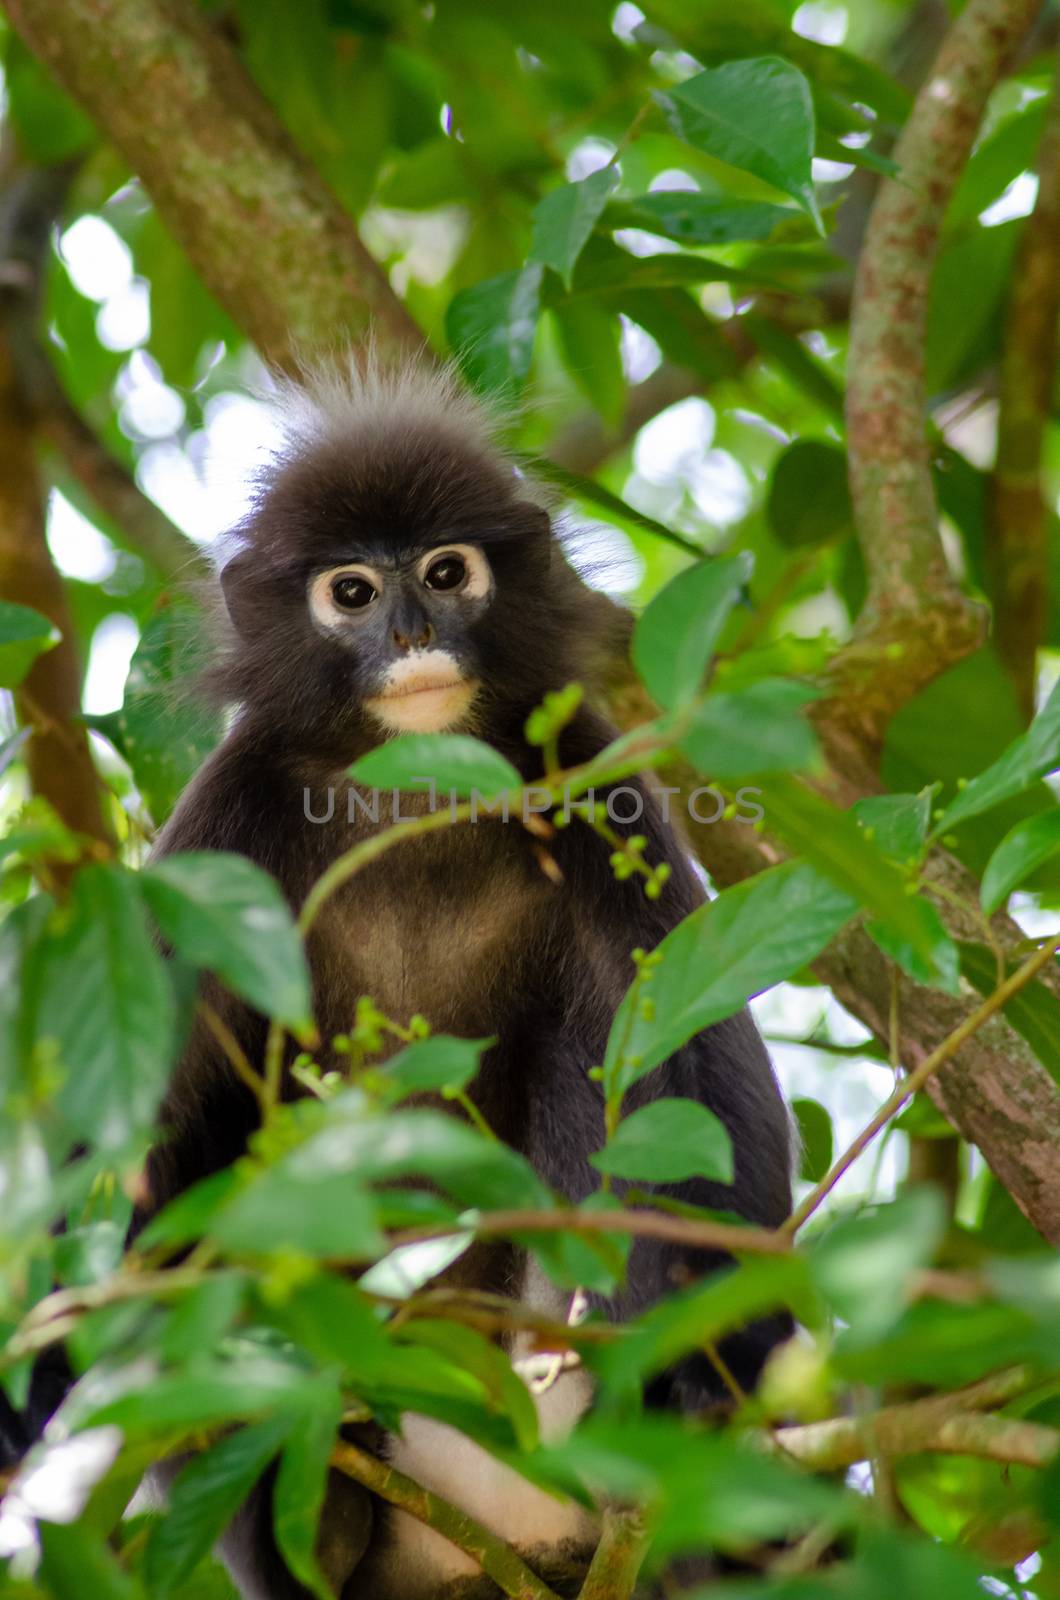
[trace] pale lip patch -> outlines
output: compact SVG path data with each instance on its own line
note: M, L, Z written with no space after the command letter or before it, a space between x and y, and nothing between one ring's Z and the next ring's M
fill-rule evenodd
M390 732L439 732L456 725L466 713L477 690L476 682L463 676L455 660L448 652L435 650L417 653L394 664L388 673L381 694L365 700L366 707L375 719Z

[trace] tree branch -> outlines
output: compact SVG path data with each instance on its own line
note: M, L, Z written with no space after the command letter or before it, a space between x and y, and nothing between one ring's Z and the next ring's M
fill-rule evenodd
M1060 1244L1060 1174L1055 1153L1060 1144L1060 1094L1055 1080L1003 1015L993 1016L927 1084L927 1092L964 1138L978 1146L995 1173L1045 1239ZM847 926L813 965L815 973L876 1038L888 1038L894 965L873 942L859 920ZM689 843L720 888L735 884L784 860L788 852L766 833L726 818L710 824L699 823L687 811L682 815ZM899 975L900 1058L907 1070L915 1070L973 1009L968 991L955 998ZM950 934L959 940L983 942L977 883L955 857L940 849L933 851L923 874L926 885L939 888L939 910ZM646 722L656 711L628 666L609 694L612 711L623 730ZM995 915L990 928L1005 953L1015 952L1026 936L1007 916ZM661 779L686 793L704 780L676 762L660 772ZM1038 977L1053 993L1060 993L1060 974L1047 967ZM849 803L859 791L851 782L839 798ZM869 774L863 773L865 793L879 791Z
M1023 713L1029 722L1035 711L1036 653L1045 636L1048 592L1047 517L1041 478L1042 440L1050 412L1057 353L1057 326L1060 319L1060 87L1054 86L1036 162L1039 186L1035 209L1024 228L1013 269L1011 295L1003 335L1000 377L996 463L991 486L988 554L994 615L994 637L999 658L1011 678Z
M31 410L38 431L56 450L72 474L133 549L144 557L165 579L183 581L206 576L209 566L201 551L139 487L131 473L102 443L64 392L50 360L40 343L36 326L21 326L12 327L12 355L20 388Z
M391 1466L386 1465L353 1444L343 1441L336 1444L331 1457L332 1466L358 1481L382 1499L411 1515L445 1537L476 1562L510 1600L559 1600L554 1592L530 1570L513 1549L469 1515Z
M32 49L85 108L141 177L161 216L216 299L245 330L268 360L291 370L309 352L364 335L370 324L387 352L413 352L423 345L422 335L315 168L302 157L239 61L197 6L185 0L9 0L7 15Z
M1046 943L954 1029L952 1033L905 1078L898 1083L894 1090L851 1144L837 1159L827 1173L781 1226L780 1232L793 1234L816 1210L848 1169L858 1158L886 1124L914 1094L926 1085L939 1068L955 1056L960 1047L1002 1009L1006 1002L1026 986L1060 949L1060 934Z
M547 451L548 459L566 471L585 476L594 473L609 456L630 443L645 424L670 406L699 393L703 387L702 380L686 369L664 362L655 372L629 389L625 409L617 427L609 427L597 411L588 410L575 416L550 441Z
M3 202L0 212L0 597L32 607L50 619L62 635L59 644L36 659L14 700L21 721L33 729L24 752L33 792L49 802L69 829L109 845L111 838L101 802L101 788L80 714L80 672L73 621L62 580L51 559L45 535L44 497L36 460L33 419L22 394L15 371L8 325L37 303L42 262L53 218L70 176L56 169L42 185L20 167L9 142L0 156Z
M644 1510L634 1507L611 1507L604 1511L601 1537L577 1600L624 1600L633 1594L640 1568L647 1550L648 1534Z
M861 742L877 746L894 711L942 670L977 647L983 633L983 616L961 593L948 569L940 536L925 428L926 406L924 367L928 294L943 214L970 152L986 100L1003 67L1034 18L1041 0L970 0L951 27L895 148L901 179L884 181L874 204L858 266L852 311L846 410L852 499L869 581L868 598L851 646L837 658L832 679L844 698L843 719L853 722Z
M817 1472L833 1472L876 1456L893 1457L932 1452L952 1453L1041 1468L1050 1465L1060 1446L1060 1432L1051 1427L1013 1418L980 1414L985 1409L1003 1403L1027 1387L1026 1375L1018 1368L961 1391L888 1407L862 1417L843 1417L805 1425L783 1427L758 1440L772 1451Z
M392 1235L388 1243L395 1248L471 1231L478 1237L538 1232L595 1233L624 1233L680 1243L692 1248L754 1254L786 1254L791 1243L780 1231L681 1217L650 1209L636 1210L588 1211L575 1208L554 1210L520 1210L485 1212L471 1224L424 1225Z

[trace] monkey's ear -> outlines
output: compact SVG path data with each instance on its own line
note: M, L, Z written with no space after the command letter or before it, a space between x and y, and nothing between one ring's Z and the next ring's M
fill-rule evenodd
M233 626L242 637L250 638L260 634L263 610L267 607L267 585L263 580L260 568L260 558L256 552L248 549L241 552L226 563L220 574L220 583L226 607Z

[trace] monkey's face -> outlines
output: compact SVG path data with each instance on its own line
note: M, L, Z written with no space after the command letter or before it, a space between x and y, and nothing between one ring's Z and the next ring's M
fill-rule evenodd
M479 688L479 668L472 631L489 607L496 587L486 551L474 544L448 542L401 561L381 554L328 567L311 575L306 595L313 624L322 634L348 651L355 665L359 698L371 717L386 733L447 731L465 722Z

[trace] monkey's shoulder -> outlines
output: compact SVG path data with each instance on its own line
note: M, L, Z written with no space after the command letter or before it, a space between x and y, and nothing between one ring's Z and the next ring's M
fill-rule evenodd
M226 851L245 855L280 878L290 891L300 887L308 867L311 841L305 837L301 786L287 764L265 746L231 735L213 751L186 789L159 835L153 853L156 858L193 850Z

